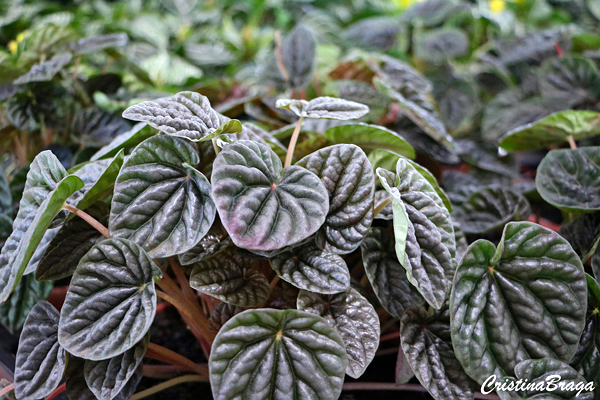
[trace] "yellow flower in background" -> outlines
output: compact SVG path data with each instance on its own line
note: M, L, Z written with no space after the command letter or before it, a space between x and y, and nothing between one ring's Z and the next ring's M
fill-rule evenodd
M26 30L17 35L16 39L11 41L8 43L8 47L9 51L13 54L17 54L16 53L18 49L18 45L24 38L27 35L28 31Z
M394 0L396 5L397 5L398 9L403 9L407 8L411 6L415 3L425 1L423 0Z
M489 0L489 6L492 13L501 13L506 7L506 2L503 0Z

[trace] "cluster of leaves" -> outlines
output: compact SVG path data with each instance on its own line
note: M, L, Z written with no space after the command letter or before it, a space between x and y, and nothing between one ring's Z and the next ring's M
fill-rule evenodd
M64 379L70 400L130 398L142 377L144 355L158 352L149 335L159 297L174 304L206 351L214 398L290 398L338 399L346 376L359 378L375 358L382 332L399 332L397 384L416 378L435 399L470 399L491 374L499 380L536 382L553 373L586 389L578 398L594 398L590 385L600 386L600 338L598 329L600 253L600 148L595 145L600 133L600 96L598 10L591 2L525 1L496 15L480 2L427 0L394 17L383 17L390 6L371 4L351 9L326 2L296 5L290 13L265 2L208 4L205 9L192 1L166 1L144 7L133 1L110 6L100 2L39 18L18 41L14 53L0 51L4 133L21 163L37 153L30 165L0 177L0 232L5 239L0 256L0 321L20 336L14 387L17 399L40 399L51 395ZM9 33L41 9L16 6L0 28ZM56 280L69 280L69 289L60 312L44 300ZM38 153L39 144L22 144L32 133L51 143L80 148L63 159L57 146ZM531 398L549 393L497 390L502 399ZM573 26L552 27L552 22L575 21ZM528 33L517 37L506 34L524 27ZM558 234L548 219L564 223ZM210 298L214 309L198 305ZM574 398L577 392L566 392L560 398Z

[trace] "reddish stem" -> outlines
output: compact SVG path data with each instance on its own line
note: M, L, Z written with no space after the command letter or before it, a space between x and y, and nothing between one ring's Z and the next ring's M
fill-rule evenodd
M380 342L384 342L385 341L399 339L400 335L399 331L397 331L381 336L380 338Z
M564 56L564 52L560 45L558 43L554 43L554 47L557 53L558 57L562 57Z
M66 390L66 382L64 382L49 395L46 400L51 400Z

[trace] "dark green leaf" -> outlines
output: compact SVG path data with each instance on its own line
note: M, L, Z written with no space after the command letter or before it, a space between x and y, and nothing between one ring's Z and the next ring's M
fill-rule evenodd
M242 127L240 122L236 120L229 120L216 112L211 106L209 101L206 97L194 92L181 92L173 96L145 102L130 107L123 112L123 117L136 121L142 121L159 130L169 135L185 138L194 141L208 140L221 134L241 132Z
M112 195L116 179L123 164L124 158L124 153L121 149L113 159L104 163L107 164L102 170L97 178L90 184L89 188L84 188L84 193L82 198L77 203L76 207L81 210L85 210L90 206L98 201L103 201L108 197ZM85 178L78 174L79 170L74 174L81 177L85 183Z
M431 315L424 309L420 307L414 307L407 310L402 317L400 329L401 347L413 371L421 383L436 400L467 400L473 398L472 383L455 356L450 338L450 317L447 307Z
M213 223L216 213L214 204L210 197L210 184L204 175L192 167L200 162L198 155L192 146L183 139L162 135L150 138L136 147L119 172L115 186L108 228L111 236L126 238L140 244L152 257L165 257L185 252L195 246L208 231Z
M358 248L371 225L373 216L374 176L372 168L365 154L359 147L348 144L342 144L327 147L319 150L298 161L295 165L303 167L317 175L325 186L329 194L329 211L324 224L317 234L316 243L323 250L339 254L349 253Z
M0 214L11 215L13 211L12 204L12 196L10 188L4 169L0 165Z
M529 203L525 197L510 190L501 188L487 188L472 194L466 202L455 208L452 216L460 225L462 231L468 234L481 234L496 230L502 229L507 222L514 221L526 220L531 213L531 208Z
M512 155L508 155L500 156L498 146L471 140L461 139L456 142L458 151L462 159L468 163L480 169L503 175L510 177L514 177L518 175L519 171L519 166L515 159Z
M357 102L368 106L372 112L375 108L377 110L382 110L386 108L389 102L386 98L375 89L374 89L372 85L366 82L355 80L335 80L335 81L328 83L323 90L327 95Z
M252 250L267 251L279 249L302 241L317 231L325 221L329 206L327 189L316 175L302 167L294 166L282 168L281 161L271 149L259 143L250 141L238 141L226 147L217 157L214 163L212 177L213 188L212 194L222 222L234 243L239 247Z
M254 268L256 260L242 256L234 250L221 252L194 265L190 278L190 286L195 289L229 304L245 307L256 307L261 305L268 299L270 292L269 283L265 276Z
M331 97L318 97L309 101L303 100L278 99L276 103L276 107L292 111L297 115L301 117L314 118L318 119L323 118L341 120L357 119L363 116L369 112L369 107L363 104L347 100Z
M544 98L560 100L567 102L570 106L586 101L595 101L600 93L600 78L597 67L591 59L579 56L567 56L546 60L543 64L540 70L540 79L539 83L541 93Z
M576 149L564 149L550 151L544 158L537 169L536 180L537 190L544 200L557 207L581 211L589 211L600 210L600 147L585 147Z
M123 33L112 33L114 34L99 35L81 39L70 44L70 49L77 54L86 54L95 53L110 48L125 46L129 40L127 34Z
M265 399L288 399L291 393L301 394L305 399L324 400L337 400L340 394L348 361L343 340L337 332L321 317L303 311L262 309L264 310L247 310L231 318L223 327L215 339L209 361L211 386L214 398L218 400L241 398L252 400Z
M24 276L6 302L0 305L0 322L10 331L14 334L18 334L25 322L27 316L38 301L45 300L48 296L53 286L53 282L38 282L33 274L29 274Z
M155 135L155 132L148 128L146 123L138 123L132 127L129 131L123 133L113 139L110 143L103 147L91 157L91 161L94 161L109 158L115 156L121 149L126 150L134 147L146 139Z
M379 318L372 305L355 289L351 288L349 290L341 293L329 295L319 294L301 290L298 296L297 308L302 311L306 311L322 317L339 332L345 344L348 361L346 372L349 376L356 378L360 377L371 362L379 345L380 331L380 325Z
M345 291L350 287L350 274L347 266L343 258L338 255L319 249L313 242L281 253L270 259L271 266L276 273L284 280L299 288L313 292L327 294L337 293Z
M379 151L387 150L412 159L415 157L415 152L411 145L405 141L405 139L395 132L382 126L359 123L354 123L333 127L326 130L324 135L327 140L333 143L340 144L344 143L357 145L366 151Z
M149 335L146 335L142 340L133 347L122 354L111 358L99 361L85 360L84 367L84 375L88 388L95 394L98 399L111 400L123 393L122 393L126 387L131 385L130 380L137 380L133 389L137 386L139 379L136 375L139 366L143 366L142 361L147 349L149 342Z
M597 240L600 236L600 211L592 213L586 213L579 216L571 221L566 222L561 225L559 233L566 239L567 239L573 248L580 256L583 260L586 255L593 250L593 248Z
M570 41L565 30L560 29L559 27L542 30L533 30L522 36L511 37L505 41L496 43L500 54L500 59L503 64L510 66L521 63L540 63L545 59L556 55L556 50L555 45L558 44L563 50L567 51L570 45Z
M69 353L92 360L101 360L116 356L128 350L143 338L152 323L156 309L156 297L154 282L162 273L140 246L130 241L118 238L105 240L95 245L81 260L74 274L62 309L59 330L59 342Z
M245 308L221 302L214 309L208 319L208 323L209 329L215 333L218 333L222 326L230 319L237 314L245 310Z
M201 239L196 246L184 253L178 255L178 259L181 265L187 266L201 261L229 248L232 244L230 238L225 234L216 229L214 230L210 230L208 234Z
M131 128L128 122L116 114L111 113L98 108L92 107L83 110L74 115L71 125L71 131L75 139L82 144L91 147L99 147L107 145L120 135L130 131Z
M463 127L468 126L469 119L471 119L480 107L479 98L476 86L471 82L465 79L453 76L449 80L445 75L435 81L435 89L434 94L444 123L447 128L452 131L462 131Z
M72 57L71 53L65 53L56 56L49 60L33 66L27 73L14 80L13 84L20 85L35 82L42 82L49 81L71 61Z
M349 26L343 33L343 37L350 47L360 47L365 49L385 51L389 50L397 44L399 35L403 27L399 20L395 17L383 16L378 16L374 17L361 19Z
M401 317L405 309L412 306L418 306L424 303L423 298L416 289L407 279L405 269L399 263L394 250L393 231L381 228L372 228L361 245L362 258L365 270L375 293L382 305L392 316Z
M569 363L574 368L589 382L595 381L600 373L600 319L600 287L594 278L586 273L586 278L588 286L588 305L584 330L580 338L577 351Z
M59 344L57 340L57 330L60 314L49 302L42 301L34 306L27 318L20 339L16 358L15 381L15 394L18 399L29 400L36 400L47 396L54 391L61 381L65 366L65 351Z
M469 39L463 30L455 28L442 28L440 29L434 29L416 36L414 53L418 57L424 60L432 62L443 62L449 59L457 58L467 54L469 47Z
M478 240L469 247L456 273L450 302L452 341L456 356L470 376L481 385L492 374L499 379L514 375L516 365L523 360L551 357L567 361L575 354L580 336L584 328L587 299L587 283L581 262L566 240L554 232L537 224L526 222L512 222L506 225L498 249L487 240Z

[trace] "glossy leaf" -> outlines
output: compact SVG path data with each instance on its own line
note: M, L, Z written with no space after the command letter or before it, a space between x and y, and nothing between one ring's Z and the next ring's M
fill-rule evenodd
M580 338L577 351L569 363L585 379L589 382L594 382L600 374L600 328L599 324L600 298L600 287L595 279L586 273L586 278L588 286L588 303L585 326L582 334Z
M24 276L6 302L0 304L0 323L11 332L16 335L22 328L28 315L37 302L46 299L53 287L53 282L38 282L33 274L29 274Z
M575 105L584 101L595 101L600 93L600 78L597 67L591 59L579 56L568 56L557 58L549 59L544 62L540 70L540 80L539 85L542 96L549 99L566 101L570 105Z
M297 310L305 311L321 316L339 332L345 344L348 361L346 372L350 377L357 378L361 376L373 359L379 345L380 331L379 318L372 305L355 289L351 288L347 291L331 295L324 295L301 290L298 296Z
M567 142L569 136L576 140L586 139L600 134L600 112L568 110L555 113L532 123L517 128L507 133L499 139L499 144L503 148L510 151L524 151L542 149L561 145Z
M298 288L317 293L328 294L343 292L350 288L350 274L347 266L343 258L336 254L331 253L326 250L322 250L312 243L310 243L278 254L270 260L271 268L284 280L290 283Z
M413 371L421 383L435 399L442 400L460 399L465 400L473 398L472 383L455 356L450 338L450 317L447 308L429 315L425 309L414 307L407 310L402 317L400 329L401 347Z
M42 62L41 64L35 65L25 74L19 77L13 81L13 84L20 85L35 82L42 82L49 81L71 61L72 57L71 53L65 53L56 56L49 60Z
M129 131L131 128L128 122L116 114L101 109L96 107L92 107L83 110L75 114L71 123L71 131L75 139L83 145L91 147L99 147L107 145L112 142L115 138Z
M403 138L395 132L382 126L358 123L350 124L337 126L327 129L324 134L325 138L329 141L336 144L340 144L344 143L356 145L366 151L388 150L411 159L415 158L415 152L411 145Z
M531 207L528 201L525 197L510 190L501 188L487 188L471 195L467 201L456 208L452 215L455 221L459 223L462 231L468 234L481 234L503 228L505 224L511 221L515 221L526 220L531 213Z
M567 362L574 355L584 326L587 301L587 286L584 271L581 262L566 240L554 232L537 224L526 222L512 222L506 225L498 249L487 240L478 240L469 247L456 273L450 302L452 342L456 356L470 376L480 384L491 375L501 378L514 375L516 365L523 360L551 357Z
M303 100L278 99L276 103L276 107L285 109L293 112L300 117L315 118L323 118L341 120L357 119L363 116L369 112L368 106L360 103L333 97L318 97L309 101Z
M128 131L123 133L116 137L108 144L100 149L91 157L91 161L101 160L115 156L122 149L126 150L134 147L148 138L155 135L155 132L148 128L146 123L141 122L135 125Z
M124 153L122 149L117 154L107 165L102 171L97 179L96 178L89 188L86 188L83 196L77 203L76 207L81 210L85 210L97 201L102 201L113 194L114 185L124 160ZM74 174L78 175L77 172Z
M394 243L392 230L372 227L361 246L362 259L366 273L376 295L382 305L392 316L401 317L406 308L422 305L425 301L413 285L407 279L405 269L400 265L393 249Z
M215 333L218 333L223 325L230 319L237 314L238 314L245 310L245 308L221 302L214 308L208 319L208 325L209 329Z
M268 299L270 292L269 283L264 275L253 268L254 260L244 257L233 250L217 254L194 265L190 278L190 286L195 289L229 304L245 307L256 307L261 305Z
M142 361L147 349L149 342L149 335L146 335L142 340L133 347L120 355L107 359L99 361L85 360L84 367L84 377L88 387L98 399L112 400L122 392L132 379L136 381L136 372L139 366L143 366Z
M293 166L282 168L281 161L271 149L259 143L242 140L229 145L219 153L213 165L212 182L213 186L212 193L221 221L235 244L239 247L251 250L265 251L276 250L302 241L317 231L325 221L329 209L328 192L319 178L311 172L301 167Z
M582 147L584 148L554 150L549 152L539 165L536 176L536 185L538 192L545 201L557 207L581 211L587 211L600 210L600 147Z
M289 399L290 393L302 394L303 399L336 400L340 394L348 361L343 341L338 332L321 317L303 311L263 309L264 310L247 310L235 316L225 324L215 339L209 361L211 387L215 400L224 400L242 397L246 399Z
M24 328L21 334L16 358L15 381L15 394L18 399L33 400L43 398L53 392L60 383L65 367L65 351L59 344L57 340L57 328L59 320L59 313L50 303L43 301L34 306L26 320Z
M329 194L329 211L323 226L316 236L316 244L324 250L339 254L349 253L357 249L364 238L371 224L373 217L374 175L370 164L364 152L357 146L345 144L326 147L311 154L298 161L295 165L303 167L317 175L325 186Z
M178 259L181 265L185 266L200 262L207 258L211 257L227 249L232 245L231 240L227 235L217 230L212 230L204 237L191 249L184 253L178 255Z
M199 163L198 155L192 146L182 139L162 135L150 138L136 147L123 166L116 180L108 228L111 236L122 237L136 242L153 257L165 257L185 252L195 246L211 227L217 211L210 196L210 184L203 174L197 171L193 166Z
M117 238L111 238L96 244L81 260L74 274L62 309L59 330L59 343L71 354L91 360L102 360L121 354L131 348L144 337L153 320L156 309L156 297L154 281L163 274L140 246L128 240Z
M238 120L227 121L212 108L209 101L206 97L194 92L181 92L176 95L144 102L130 107L123 112L123 117L136 121L142 121L159 130L169 135L185 138L194 141L208 140L221 134L241 132L242 126Z

